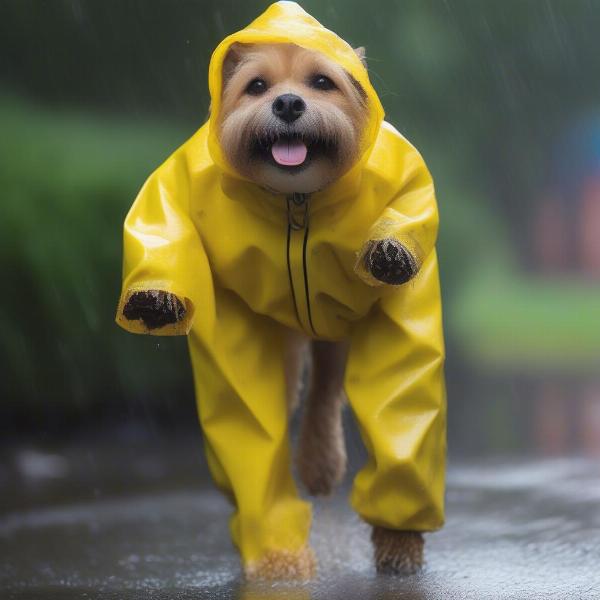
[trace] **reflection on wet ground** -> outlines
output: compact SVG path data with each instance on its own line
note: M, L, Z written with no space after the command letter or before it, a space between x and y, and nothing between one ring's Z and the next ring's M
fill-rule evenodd
M229 504L202 478L198 441L187 445L129 449L126 457L121 448L109 444L49 452L30 449L3 452L0 475L2 513L0 517L0 597L20 599L104 598L235 599L350 600L529 598L600 598L600 465L578 459L562 459L557 461L491 462L450 465L447 526L427 539L427 567L421 575L402 580L376 577L372 569L367 527L356 518L346 504L346 491L340 490L333 499L316 502L313 543L321 563L317 580L307 585L246 585L240 580L237 556L229 541L227 527Z

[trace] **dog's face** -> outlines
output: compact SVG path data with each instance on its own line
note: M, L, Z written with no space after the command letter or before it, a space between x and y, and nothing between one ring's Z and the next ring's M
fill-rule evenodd
M241 175L261 186L280 193L309 193L322 189L345 173L358 159L360 140L367 117L366 96L360 85L344 69L321 54L291 44L251 45L233 44L224 62L222 103L219 118L219 139L226 158Z

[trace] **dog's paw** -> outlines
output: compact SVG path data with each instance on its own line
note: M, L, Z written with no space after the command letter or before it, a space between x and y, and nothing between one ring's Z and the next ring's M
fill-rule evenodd
M129 298L123 310L124 316L129 320L137 320L141 319L148 329L155 329L181 321L185 318L186 310L182 302L173 294L168 292L156 290L134 292Z
M247 580L252 581L307 581L314 577L317 565L315 555L311 547L307 546L301 550L296 552L281 550L268 552L259 560L246 564L244 568L244 573Z
M331 436L325 439L316 439L311 435L300 435L296 460L299 477L309 493L314 496L326 496L331 494L335 486L341 482L345 474L347 461L342 434L338 436Z
M417 274L418 270L417 261L410 251L399 242L393 239L384 239L370 242L370 249L364 254L365 266L374 278L384 283L395 285L399 285L407 282Z
M421 532L409 531L398 531L374 526L371 539L374 547L374 556L376 569L379 574L400 575L411 575L422 569L424 557L424 540Z

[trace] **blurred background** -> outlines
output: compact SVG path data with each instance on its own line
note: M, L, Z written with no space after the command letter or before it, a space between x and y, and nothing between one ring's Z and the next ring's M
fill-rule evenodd
M304 0L303 7L355 46L366 45L370 76L384 103L388 119L421 150L435 178L441 215L440 251L448 354L449 444L451 456L600 454L600 36L600 3L583 0L477 2L469 0L415 0L366 2L355 0ZM60 456L35 451L81 438L114 449L117 440L138 441L158 451L185 435L200 440L185 340L126 335L113 322L121 275L121 235L124 216L147 175L204 122L208 111L207 68L212 50L225 35L246 25L269 4L252 0L4 0L0 4L0 268L3 292L0 297L0 420L3 449L20 447L19 465L32 472L61 472ZM202 463L200 441L190 463ZM355 433L350 431L350 447L361 446ZM96 464L91 449L86 465Z
M371 553L366 528L346 507L347 487L366 456L350 414L345 415L350 465L344 488L331 500L316 503L315 543L327 585L311 598L486 598L599 597L600 413L600 3L593 0L377 0L303 0L308 11L355 46L366 45L370 75L392 123L421 150L435 178L441 217L439 242L446 328L450 466L446 528L429 538L425 577L387 591L370 578ZM4 598L146 598L150 588L153 598L280 598L279 593L254 595L238 582L238 561L226 534L229 507L210 482L204 458L185 339L129 335L113 322L121 280L122 222L144 179L203 123L208 113L207 68L212 50L225 35L246 25L268 6L266 0L0 0L0 528L0 595ZM341 586L338 596L329 584L337 578Z

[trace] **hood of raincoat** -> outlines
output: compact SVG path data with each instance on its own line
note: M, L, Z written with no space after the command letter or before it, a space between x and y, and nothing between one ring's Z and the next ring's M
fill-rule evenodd
M231 175L240 177L224 157L218 138L218 122L221 106L223 62L231 45L235 43L250 44L265 44L288 43L321 53L344 68L363 88L367 97L368 118L360 147L360 158L352 170L357 170L367 159L375 143L384 115L384 111L377 94L370 82L366 68L350 44L322 25L295 2L283 1L273 4L263 13L245 28L226 37L213 52L209 67L209 88L211 100L211 112L209 120L209 151L213 160L222 170Z

